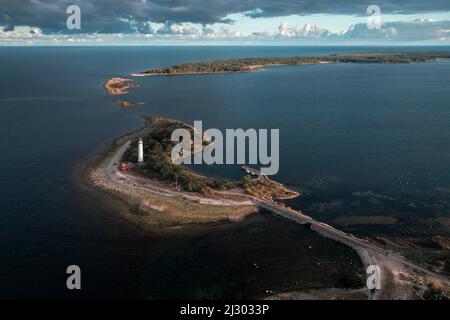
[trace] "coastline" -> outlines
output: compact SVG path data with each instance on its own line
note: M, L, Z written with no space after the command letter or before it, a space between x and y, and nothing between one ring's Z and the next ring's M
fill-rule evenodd
M373 64L401 64L425 62L438 62L443 60L450 59L450 51L427 51L405 52L400 51L398 52L355 53L351 54L337 54L326 56L313 56L309 57L305 56L289 57L271 57L239 58L201 62L185 63L166 67L154 68L146 71L130 74L134 77L157 76L188 75L201 75L212 74L250 72L260 70L265 67L290 66L298 66L318 64L343 63L351 63L362 64L366 63Z
M134 73L130 74L131 77L140 77L163 76L175 76L198 75L206 75L217 74L240 73L245 73L261 71L265 71L264 68L272 68L285 66L289 66L289 64L270 64L266 65L256 65L245 67L247 68L243 70L233 71L221 71L199 72L190 72L168 73L148 73L144 72ZM294 65L297 66L302 66L320 64L330 64L336 62L328 61L319 61L316 63L305 63Z

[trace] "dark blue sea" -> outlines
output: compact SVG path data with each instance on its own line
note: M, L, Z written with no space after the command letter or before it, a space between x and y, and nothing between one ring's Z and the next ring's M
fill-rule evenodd
M106 79L152 68L186 62L238 57L316 55L361 51L390 50L428 50L437 48L422 47L47 47L3 47L0 53L0 297L71 297L65 288L65 265L76 264L83 266L83 275L93 283L83 294L94 297L142 297L142 291L135 289L158 247L153 236L142 232L96 200L95 196L79 189L74 182L78 167L114 138L143 125L142 114L166 116L191 123L201 119L205 128L280 128L280 170L275 179L303 192L302 197L287 203L323 221L359 235L429 239L433 235L450 235L450 61L398 65L341 64L270 68L265 71L248 73L139 78L135 81L143 87L135 89L124 99L146 103L141 106L123 109L116 105L115 99L105 94L103 84ZM243 175L238 166L201 166L195 169L214 176L238 179Z

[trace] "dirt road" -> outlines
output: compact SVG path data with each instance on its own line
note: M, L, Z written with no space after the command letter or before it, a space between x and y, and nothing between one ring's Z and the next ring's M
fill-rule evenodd
M312 229L321 235L347 245L358 252L365 266L376 265L381 269L381 290L367 290L368 299L408 299L415 296L420 295L420 291L426 290L429 282L438 287L450 287L450 280L443 275L434 273L404 258L399 254L388 251L366 240L361 239L337 229L325 223L315 220L299 211L249 195L234 191L217 192L224 197L211 198L200 195L178 191L164 185L157 181L136 176L119 170L120 160L132 141L129 141L120 147L104 168L108 177L117 183L124 185L128 188L135 188L170 197L179 197L199 203L222 206L253 205L266 209L282 217L301 224L310 224ZM241 200L226 199L231 196Z

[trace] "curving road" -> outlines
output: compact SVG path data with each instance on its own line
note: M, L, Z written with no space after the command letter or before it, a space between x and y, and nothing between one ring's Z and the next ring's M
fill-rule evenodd
M337 229L325 223L316 220L311 217L306 215L299 211L246 194L230 191L222 191L217 193L225 195L236 196L247 198L248 200L240 201L225 199L208 198L200 195L189 194L171 189L151 180L131 175L119 170L119 164L125 151L127 150L131 142L130 140L119 148L111 159L106 165L105 168L107 176L114 181L125 185L129 188L135 188L144 190L161 195L173 197L182 197L188 200L203 204L231 206L242 205L255 205L261 208L268 210L277 215L301 224L310 224L312 229L321 235L344 244L356 250L361 257L366 267L371 264L378 264L385 272L389 272L392 265L407 267L422 276L425 275L431 278L439 281L445 285L450 287L450 282L449 278L443 275L432 272L412 262L407 260L400 255L386 250L366 241ZM376 292L368 290L368 296L372 299L376 299L380 297L383 289Z

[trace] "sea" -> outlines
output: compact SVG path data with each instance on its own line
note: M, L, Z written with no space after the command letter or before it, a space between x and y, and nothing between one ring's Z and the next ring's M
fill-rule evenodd
M446 47L214 46L172 46L120 47L0 47L0 293L1 298L96 297L132 298L159 297L152 290L151 282L143 280L159 255L173 247L175 240L166 241L157 235L145 232L122 217L117 206L103 205L98 196L79 187L75 182L82 166L114 139L144 125L143 115L157 115L181 120L191 124L196 120L202 120L204 128L233 129L280 129L280 167L274 179L303 194L285 203L319 220L360 236L417 239L426 247L433 235L450 236L450 61L409 64L337 64L275 67L248 73L151 77L135 78L141 88L133 88L125 97L111 97L104 92L103 83L109 78L180 63L243 57L309 56L369 51L450 50ZM240 179L243 173L238 165L197 165L192 169L219 178ZM72 292L65 287L68 265L79 265L87 285L82 292ZM120 99L145 103L124 110L115 103Z

